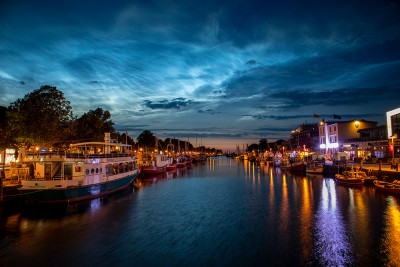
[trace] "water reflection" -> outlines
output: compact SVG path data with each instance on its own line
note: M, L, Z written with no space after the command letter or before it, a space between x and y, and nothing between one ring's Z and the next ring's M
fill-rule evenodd
M324 183L322 185L322 191L320 205L316 214L315 241L315 251L316 257L320 264L324 266L344 266L352 264L351 249L350 241L347 236L344 224L343 218L338 207L336 190L334 180L332 179L324 179Z
M65 210L61 209L47 213L24 212L6 215L1 222L0 237L0 266L25 266L38 258L50 266L70 266L79 257L81 264L91 266L113 264L123 266L132 264L136 266L340 266L400 266L400 210L399 199L387 195L375 194L374 188L355 189L336 185L333 179L313 176L295 175L275 167L258 166L246 161L237 161L229 159L213 160L165 174L136 181L136 187L116 195L67 206ZM68 255L77 255L73 259Z
M300 236L301 254L302 263L308 263L311 257L313 240L311 233L312 229L313 211L313 205L312 207L313 199L313 193L311 183L308 179L304 178L301 180L302 184L302 193L300 213Z
M387 201L388 203L387 208L384 214L384 219L386 224L385 231L384 235L381 241L382 243L382 252L386 255L387 259L385 263L388 266L400 266L400 208L398 199L397 199L392 196L388 196Z

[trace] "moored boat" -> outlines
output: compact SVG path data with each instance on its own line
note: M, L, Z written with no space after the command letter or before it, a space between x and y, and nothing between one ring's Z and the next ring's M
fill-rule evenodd
M175 160L177 161L176 166L178 168L182 168L186 166L186 157L182 156L180 156Z
M168 171L173 171L177 169L177 164L176 160L171 157L169 157L169 162L171 162L167 164L166 169Z
M400 195L400 181L394 180L396 181L390 182L388 182L376 180L373 182L375 189L380 191L389 193L394 194Z
M131 184L138 175L137 159L132 153L131 146L126 144L112 143L110 141L109 134L106 133L105 142L88 142L73 144L70 145L70 149L61 153L50 152L27 154L23 157L23 162L29 167L29 173L27 179L22 180L19 190L23 196L24 200L29 203L68 203L75 202L87 199L91 199L106 195L122 190Z
M306 166L306 173L313 174L323 174L323 171L324 169L322 164L311 162L313 163L308 163Z
M364 184L364 179L360 177L351 177L344 175L340 174L336 174L335 177L335 181L339 184L351 186L363 186Z
M171 163L171 158L164 154L157 154L153 156L149 159L150 160L145 161L140 167L142 173L146 175L150 175L159 174L163 173L167 171L167 165Z
M306 170L306 164L302 161L297 161L295 162L290 162L286 164L282 163L280 166L281 169L284 169L290 171L301 172L305 172Z

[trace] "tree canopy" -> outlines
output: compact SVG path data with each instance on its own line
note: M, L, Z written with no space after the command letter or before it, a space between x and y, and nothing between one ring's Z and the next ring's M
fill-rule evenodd
M40 88L28 94L23 98L11 103L8 109L8 119L9 131L13 132L14 135L19 137L18 141L30 143L49 143L53 143L63 139L64 133L73 119L71 106L69 101L65 99L64 94L55 87L49 85L45 85Z
M151 149L156 147L156 138L152 132L148 130L144 130L137 138L137 139L139 147L147 149Z
M71 132L74 133L73 139L81 141L104 141L104 132L109 132L113 135L115 133L115 129L113 127L113 123L111 120L111 115L109 111L106 111L101 108L97 108L96 110L91 110L84 114L79 118L74 121Z

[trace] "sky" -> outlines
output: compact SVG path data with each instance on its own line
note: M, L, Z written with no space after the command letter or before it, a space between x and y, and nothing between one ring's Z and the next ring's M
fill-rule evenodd
M194 144L234 151L237 145L242 148L265 138L269 142L290 138L290 132L302 124L318 123L315 113L326 120L332 120L334 114L341 116L342 120L364 119L386 124L385 113L400 106L400 2L396 0L315 1L311 0L296 1L208 0L197 1L181 0L172 1L82 0L36 1L0 0L0 106L6 106L43 85L56 86L71 103L74 115L79 116L98 107L110 111L115 130L126 132L135 139L145 129L162 139L169 137L189 141Z

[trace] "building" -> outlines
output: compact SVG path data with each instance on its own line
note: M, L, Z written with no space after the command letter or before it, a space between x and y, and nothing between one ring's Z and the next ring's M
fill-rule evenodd
M399 144L400 128L400 108L399 108L386 112L387 122L387 129L388 147L389 157L391 156L393 160L400 157L400 148Z
M337 152L343 151L344 145L346 143L350 140L358 141L360 137L360 133L359 130L369 128L377 128L377 122L371 121L361 120L339 121L326 121L322 120L319 124L319 140L320 148L321 152L327 155L332 155Z
M290 141L291 149L294 150L302 150L306 148L310 151L314 151L318 150L319 146L318 124L302 124L304 125L300 125L297 129L291 131L291 137Z

